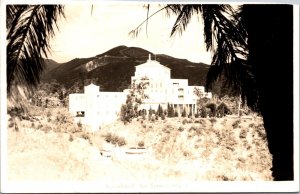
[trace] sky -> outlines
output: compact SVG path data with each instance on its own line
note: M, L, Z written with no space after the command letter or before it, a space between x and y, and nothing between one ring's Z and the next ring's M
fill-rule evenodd
M61 63L77 58L92 57L120 45L140 47L156 54L166 54L178 58L187 59L193 62L202 62L210 64L211 60L211 53L206 52L203 34L203 26L202 19L198 16L193 17L188 27L182 35L178 34L170 38L171 29L177 17L173 16L168 17L165 12L162 11L151 18L148 23L148 37L146 34L146 25L143 25L138 37L134 38L129 35L129 32L134 29L142 22L146 19L147 11L142 4L117 2L119 3L107 2L106 3L94 4L92 9L92 4L69 4L65 6L65 18L60 18L58 22L59 31L57 31L55 36L51 41L52 53L47 57ZM160 8L157 4L150 4L150 14L156 11Z

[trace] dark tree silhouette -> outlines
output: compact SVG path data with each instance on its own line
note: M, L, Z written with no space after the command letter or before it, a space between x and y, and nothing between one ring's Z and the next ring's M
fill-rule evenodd
M49 39L54 35L54 30L58 17L63 14L63 5L7 5L6 8L7 18L6 22L7 28L7 89L8 95L11 95L11 86L18 84L24 85L28 88L32 88L32 86L37 86L40 79L40 75L44 68L44 62L43 57L47 57L47 53L50 51Z
M266 129L269 149L273 157L273 176L275 180L294 180L293 161L293 7L290 5L244 5L240 16L243 18L243 23L248 33L248 46L249 52L248 63L253 67L256 81L256 88L258 92L259 109L263 117L265 129Z

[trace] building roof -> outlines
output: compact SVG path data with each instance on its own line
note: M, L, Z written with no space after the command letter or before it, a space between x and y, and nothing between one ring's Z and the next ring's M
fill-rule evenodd
M151 59L151 55L149 53L149 58L146 63L141 64L134 67L156 67L154 66L159 67L165 68L169 70L171 69L159 63L158 61L154 60Z

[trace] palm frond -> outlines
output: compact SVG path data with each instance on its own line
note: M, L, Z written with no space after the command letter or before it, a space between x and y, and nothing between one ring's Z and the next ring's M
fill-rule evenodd
M141 31L141 27L146 23L148 27L148 21L151 17L155 16L155 15L163 10L167 9L169 6L168 4L167 6L163 6L163 7L156 11L152 14L149 17L149 13L147 13L147 18L143 21L134 29L129 32L129 35L134 38L138 36L140 31ZM147 5L147 12L149 12L150 5L149 8Z
M49 39L54 36L54 27L57 27L56 23L59 16L64 16L62 5L7 5L7 43L7 90L9 95L12 84L23 84L29 88L37 85L40 79L40 74L44 68L43 56L47 57L47 54L50 50Z

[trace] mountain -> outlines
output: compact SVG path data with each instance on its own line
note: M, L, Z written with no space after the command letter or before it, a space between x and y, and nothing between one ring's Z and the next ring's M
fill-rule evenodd
M82 82L85 80L93 80L94 84L100 85L101 91L122 91L130 85L131 78L134 74L135 70L135 66L146 62L150 53L153 60L155 57L157 61L171 69L171 77L176 78L189 79L189 85L205 85L206 77L209 67L209 65L202 63L194 63L184 59L180 59L162 54L155 55L149 51L136 47L118 46L103 53L89 58L77 58L65 63L58 64L54 67L45 73L41 79L45 82L49 82L53 79L55 79L62 84L69 88L73 86L75 82Z
M46 73L58 67L60 64L55 61L51 59L44 59L45 63L45 69L44 73Z

